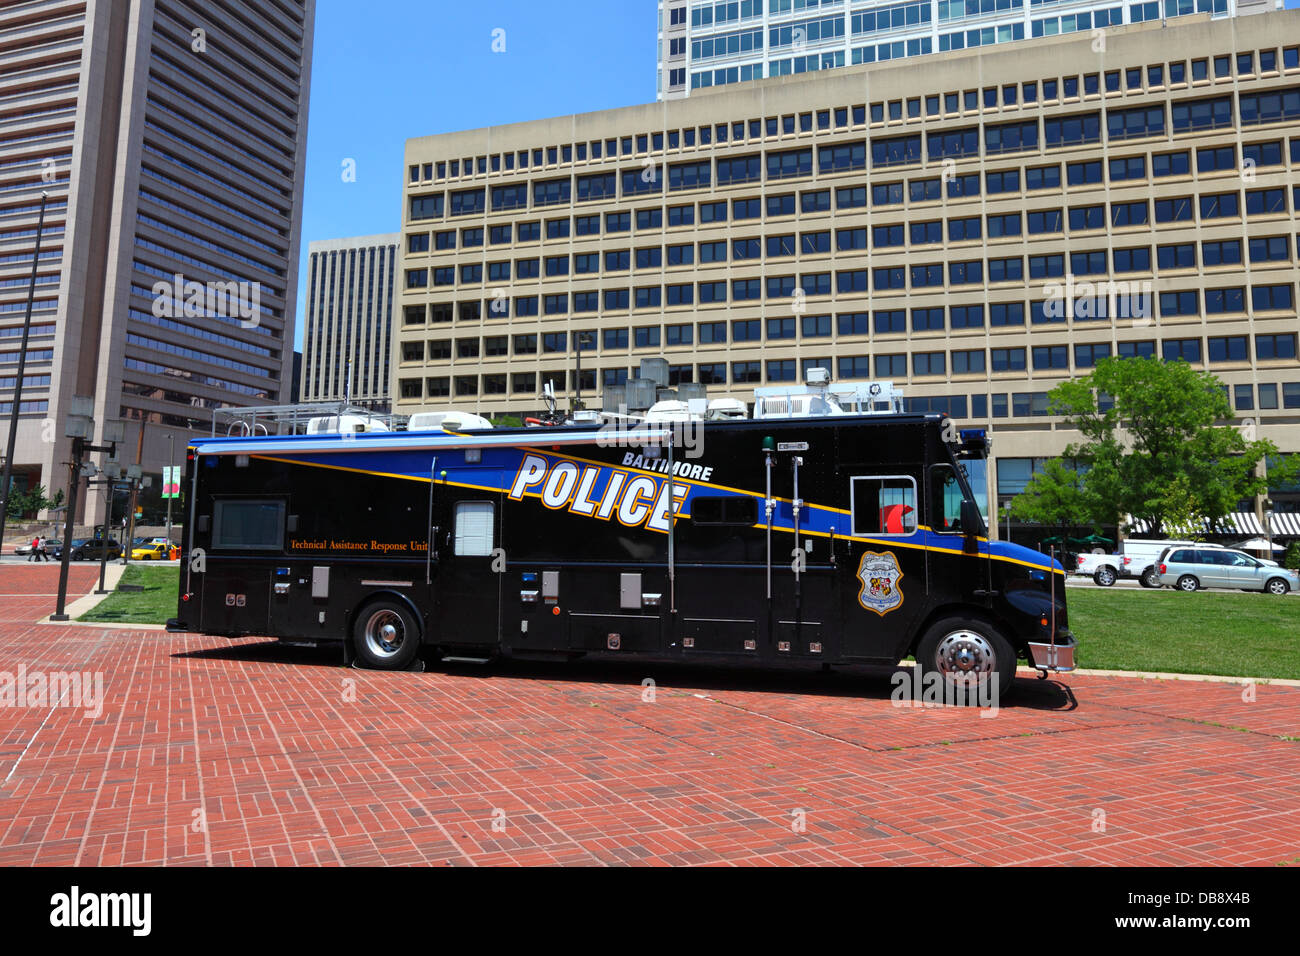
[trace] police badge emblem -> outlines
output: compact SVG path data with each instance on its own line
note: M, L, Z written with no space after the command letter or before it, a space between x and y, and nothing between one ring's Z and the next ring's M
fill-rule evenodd
M900 584L903 575L892 552L879 553L867 551L862 556L857 574L862 586L857 600L864 607L882 616L902 605L904 599Z

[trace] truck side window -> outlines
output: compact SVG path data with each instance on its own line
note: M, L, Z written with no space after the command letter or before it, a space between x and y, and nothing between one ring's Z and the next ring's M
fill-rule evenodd
M455 503L454 512L454 553L458 556L491 556L493 549L494 505L491 501L464 501Z
M219 500L214 503L214 529L212 547L218 549L253 550L283 550L286 503L280 500Z
M927 517L930 529L940 533L961 533L961 507L964 495L956 474L951 465L944 464L932 467L930 474L930 490L929 509Z
M917 505L916 480L909 476L851 477L852 534L860 535L910 534L916 530L917 524L916 503Z
M703 496L691 498L691 517L694 524L701 525L719 525L752 526L758 522L757 500L751 497Z

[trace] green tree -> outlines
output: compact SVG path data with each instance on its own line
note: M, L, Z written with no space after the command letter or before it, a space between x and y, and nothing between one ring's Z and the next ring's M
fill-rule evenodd
M8 517L15 518L23 518L33 516L45 509L59 505L63 497L62 491L56 492L54 499L48 499L45 494L45 488L41 485L36 485L26 491L14 490L8 499L7 510Z
M1151 535L1161 534L1167 522L1184 522L1194 514L1217 526L1242 500L1267 491L1268 480L1256 473L1259 460L1278 454L1273 442L1254 437L1253 419L1239 427L1224 423L1234 415L1219 379L1182 361L1168 362L1155 358L1108 359L1101 360L1089 375L1059 385L1049 393L1049 408L1082 433L1083 441L1069 445L1064 456L1088 466L1083 495L1094 520L1104 524L1118 523L1127 515L1146 524ZM1295 463L1286 464L1286 474L1272 474L1274 483L1294 476Z
M1294 540L1289 544L1282 562L1286 568L1300 570L1300 540Z
M1161 501L1166 517L1166 524L1170 532L1188 540L1200 541L1204 533L1204 522L1205 516L1200 509L1200 502L1186 475L1179 474L1170 481Z

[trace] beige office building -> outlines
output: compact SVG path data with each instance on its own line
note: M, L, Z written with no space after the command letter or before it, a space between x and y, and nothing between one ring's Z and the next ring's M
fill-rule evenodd
M1033 469L1076 437L1047 412L1047 392L1110 354L1180 357L1221 377L1240 420L1251 419L1286 452L1300 451L1300 363L1296 354L1297 217L1300 164L1300 10L1214 20L1205 15L906 60L754 82L643 106L414 139L407 142L394 411L457 406L487 414L535 411L544 379L572 393L580 341L583 392L626 380L644 356L666 358L673 382L704 382L710 395L751 398L754 386L798 382L810 366L826 366L836 380L890 379L904 389L910 409L946 411L965 424L991 427L1002 499L1018 491Z
M126 420L122 463L134 462L140 448L145 472L158 475L173 447L181 456L188 435L210 428L213 407L288 402L315 0L248 0L195 3L184 0L5 0L0 3L0 308L0 415L10 413L41 191L49 192L26 369L15 468L18 485L66 489L70 442L62 437L70 398L93 396L97 439L106 420ZM96 494L87 518L101 514L104 495Z

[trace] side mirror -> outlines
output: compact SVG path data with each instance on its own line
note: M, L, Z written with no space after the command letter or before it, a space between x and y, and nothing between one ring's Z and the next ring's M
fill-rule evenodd
M960 513L961 529L966 536L977 536L983 529L983 520L977 503L971 500L964 499L961 504Z

